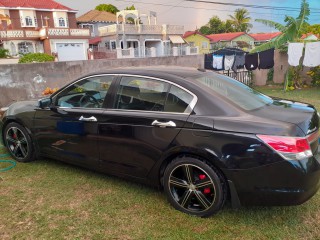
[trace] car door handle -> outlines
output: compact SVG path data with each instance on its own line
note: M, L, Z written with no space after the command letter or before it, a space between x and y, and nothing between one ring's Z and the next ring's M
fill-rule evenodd
M79 121L93 122L97 122L97 118L93 116L89 118L86 118L82 116L79 118Z
M157 126L162 128L171 127L176 127L176 125L173 121L163 122L159 122L158 120L154 120L151 125L153 126Z

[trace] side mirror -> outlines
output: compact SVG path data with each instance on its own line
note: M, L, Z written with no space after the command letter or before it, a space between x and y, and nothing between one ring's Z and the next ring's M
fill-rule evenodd
M39 108L44 109L50 107L52 103L52 99L50 98L42 98L44 99L40 99L38 102L38 104Z

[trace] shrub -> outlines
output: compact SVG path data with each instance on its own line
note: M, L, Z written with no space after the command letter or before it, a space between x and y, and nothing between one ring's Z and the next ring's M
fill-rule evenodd
M316 86L320 86L320 66L317 67L313 68L311 68L311 70L307 73L312 79L312 85Z
M9 50L2 48L0 48L0 58L5 58L9 56Z
M54 56L49 55L44 53L29 53L27 54L26 54L19 59L19 63L34 63L45 62L49 62L54 61Z

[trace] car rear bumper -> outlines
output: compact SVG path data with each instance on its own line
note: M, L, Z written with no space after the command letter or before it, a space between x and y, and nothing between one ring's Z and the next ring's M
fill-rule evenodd
M296 205L302 204L312 197L316 193L320 186L320 155L311 158L299 161L284 161L264 166L245 170L232 170L227 174L231 177L241 205L262 205L267 206Z

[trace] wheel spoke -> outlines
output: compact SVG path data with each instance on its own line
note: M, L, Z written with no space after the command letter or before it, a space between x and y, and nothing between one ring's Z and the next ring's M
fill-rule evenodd
M23 137L20 139L19 140L21 144L27 144L27 140Z
M204 179L206 180L201 180L197 181L197 184L195 184L196 189L197 188L208 187L213 185L213 184L210 180Z
M23 158L27 156L27 152L21 144L19 147L23 156Z
M14 139L10 136L8 134L6 138L8 142L9 140L10 142L15 143L18 141Z
M179 201L179 203L182 207L187 208L189 203L190 203L191 199L194 194L194 192L190 190L187 190L187 192L186 190Z
M193 168L189 165L184 165L183 168L184 174L188 182L189 183L193 183L194 181L194 177Z
M15 156L17 155L17 152L19 148L19 145L16 145L12 151Z
M188 185L185 180L184 180L171 176L169 182L171 187L177 187L184 188L188 188Z
M197 199L200 205L205 209L209 208L211 204L211 202L207 200L207 199L200 191L196 191L194 192Z

